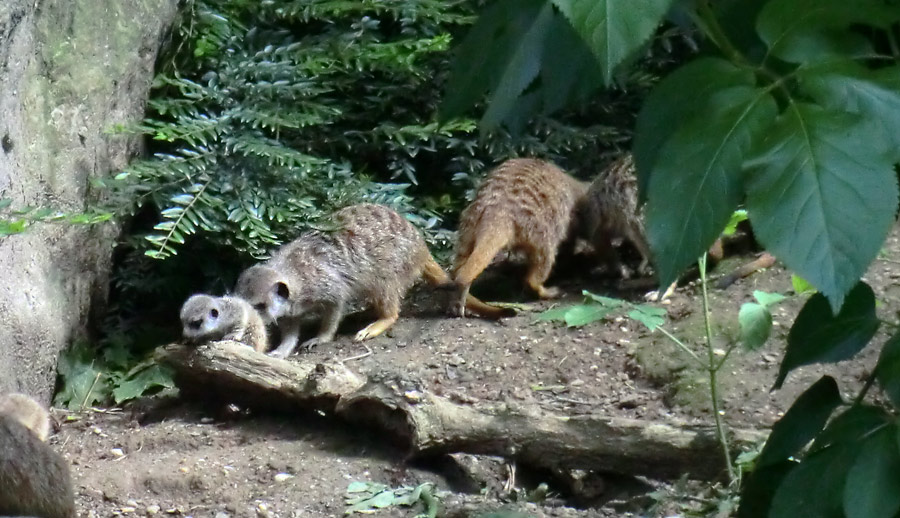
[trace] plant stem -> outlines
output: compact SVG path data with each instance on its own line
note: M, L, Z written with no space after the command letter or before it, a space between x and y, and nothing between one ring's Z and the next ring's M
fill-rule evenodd
M730 483L734 484L736 477L732 463L729 445L723 422L719 412L717 378L717 372L724 362L717 364L715 359L712 339L711 320L707 285L706 266L706 254L702 254L698 261L701 283L703 311L703 315L705 326L708 361L707 368L709 376L711 404L719 441L722 447Z
M867 378L865 383L863 387L860 392L854 400L854 405L858 405L861 404L876 379L875 371L873 371Z
M708 368L707 363L700 358L697 354L690 349L682 342L676 337L660 326L655 328L658 330L673 342L677 346L691 357L698 363L700 367L704 368Z
M710 0L701 0L698 5L697 10L699 21L698 26L705 31L707 36L715 43L727 58L737 65L745 66L749 66L749 64L741 52L733 45L720 25L710 4Z
M889 27L886 31L888 40L890 47L892 55L893 54L895 61L900 62L900 46L898 46L897 36L894 31L893 27Z

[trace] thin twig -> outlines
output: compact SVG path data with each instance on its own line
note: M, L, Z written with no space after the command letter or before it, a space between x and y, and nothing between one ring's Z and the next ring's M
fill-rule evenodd
M373 351L364 343L360 344L366 348L366 353L358 354L360 355L352 356L338 361L342 365L344 362L361 359L369 356L373 354Z

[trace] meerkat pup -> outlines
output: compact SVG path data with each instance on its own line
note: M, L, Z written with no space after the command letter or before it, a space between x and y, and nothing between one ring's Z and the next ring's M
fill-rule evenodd
M520 250L526 254L528 265L525 282L541 299L554 298L562 294L559 289L544 286L553 266L560 244L574 233L575 208L587 191L588 184L576 179L549 162L536 159L510 159L490 171L478 190L475 199L461 214L453 278L458 295L450 311L458 316L466 316L465 302L472 283L490 263L496 254L503 249Z
M11 393L0 396L0 414L11 415L20 421L24 426L30 430L42 441L46 441L50 433L51 427L50 415L46 409L36 401L27 395L18 393Z
M195 294L188 298L181 308L180 316L183 327L183 337L190 343L202 343L221 340L233 340L247 344L258 352L266 352L268 345L265 323L259 313L246 301L238 297L229 296L215 297L203 294Z
M267 262L249 268L240 275L235 288L236 294L250 302L266 319L277 323L283 341L270 355L285 358L293 352L299 340L300 316L313 312L322 316L319 334L301 344L307 349L332 340L348 305L354 303L373 306L379 318L358 332L354 340L360 341L375 337L384 332L398 319L401 301L408 289L422 276L433 286L446 286L451 279L433 258L420 232L400 214L384 206L364 203L347 207L334 214L336 229L332 231L311 231L278 249ZM470 310L487 318L499 318L510 314L508 310L492 307L472 297L466 303Z
M46 518L72 518L76 516L71 478L68 466L64 459L43 441L49 431L49 415L43 407L26 396L19 394L3 396L0 411L0 516L30 516Z

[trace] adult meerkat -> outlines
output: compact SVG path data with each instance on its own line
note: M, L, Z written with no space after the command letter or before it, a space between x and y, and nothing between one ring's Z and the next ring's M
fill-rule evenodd
M646 238L642 210L638 203L637 181L633 156L629 153L621 157L599 173L592 182L578 209L579 233L588 240L605 260L625 278L629 278L631 273L622 263L616 247L612 246L613 239L623 238L631 242L641 255L642 260L638 268L639 273L646 274L651 263L651 252Z
M450 280L448 275L432 257L420 232L400 214L384 206L365 203L347 207L334 214L335 229L330 231L310 231L282 247L266 262L249 268L240 275L234 292L249 302L268 320L277 323L283 340L270 355L287 358L295 349L299 339L301 315L313 312L321 314L322 321L318 335L302 343L306 349L332 340L348 304L355 302L373 306L379 318L358 332L354 340L361 341L380 335L398 319L401 301L408 289L421 277L434 286L446 286ZM512 312L485 304L471 296L466 302L468 309L487 318L499 318Z
M51 428L51 420L48 411L39 403L27 395L18 393L8 393L10 394L0 395L0 414L11 415L21 422L24 426L30 430L42 441L46 441L49 436Z
M68 465L63 458L44 442L49 428L49 415L38 403L23 395L12 394L2 397L3 405L0 411L0 516L30 516L46 518L72 518L76 516L71 478ZM31 403L25 403L23 398L27 398Z
M183 327L183 337L190 343L202 343L221 340L233 340L247 344L258 352L266 352L268 345L265 323L257 311L246 301L240 298L231 296L215 297L203 294L195 294L188 298L181 308L180 316Z
M637 270L644 275L652 261L649 245L646 238L642 208L638 204L636 173L633 155L628 153L616 160L594 179L579 209L580 232L611 265L619 270L625 279L631 274L622 264L616 248L612 244L612 240L621 237L631 242L643 258ZM774 257L764 251L756 260L740 267L720 280L716 285L723 288L737 280L774 263ZM707 252L712 261L720 261L724 255L722 239L718 238ZM661 294L657 291L647 294L649 300L663 300L673 293L677 285L676 280Z
M458 316L466 316L466 302L471 284L491 262L495 255L503 249L520 250L526 254L528 265L525 282L541 299L554 298L562 294L558 288L544 286L553 266L560 244L575 233L575 208L587 191L588 184L572 177L550 162L536 159L510 159L490 171L477 192L475 199L461 214L453 279L459 294L450 311Z

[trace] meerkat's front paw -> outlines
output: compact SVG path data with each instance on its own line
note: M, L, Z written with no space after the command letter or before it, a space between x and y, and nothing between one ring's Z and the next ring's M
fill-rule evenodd
M286 351L279 348L272 351L268 353L268 356L275 358L277 358L284 359L288 357L291 351Z

